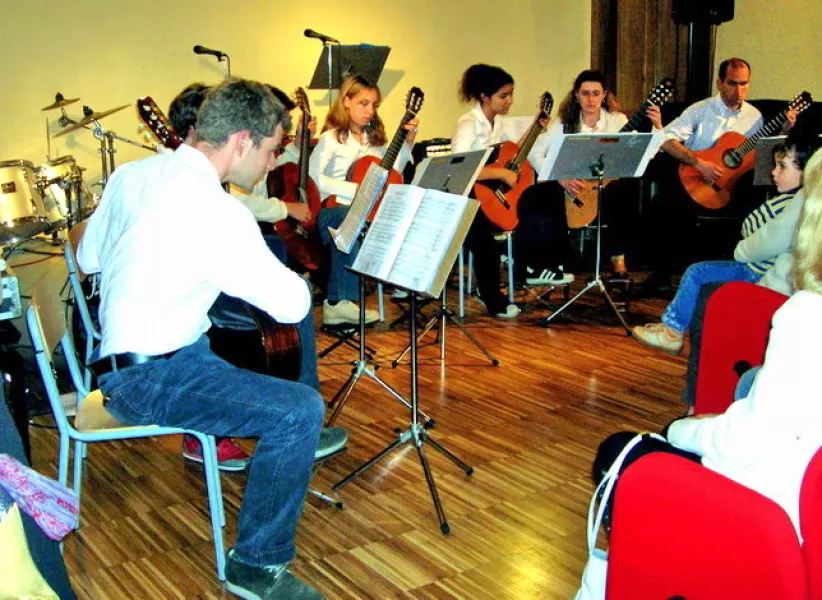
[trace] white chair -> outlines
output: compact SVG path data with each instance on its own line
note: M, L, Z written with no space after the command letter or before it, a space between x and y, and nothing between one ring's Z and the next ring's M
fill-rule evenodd
M104 397L99 390L91 391L84 384L71 336L66 327L63 302L57 282L47 277L35 287L29 307L26 312L26 319L38 366L55 419L60 438L59 447L58 480L68 486L68 469L70 446L74 441L74 465L72 483L79 502L82 486L82 472L86 444L108 441L189 433L198 438L202 445L211 524L214 541L218 579L225 580L225 552L222 528L225 524L223 504L214 436L174 427L151 426L127 426L120 423L106 410ZM77 392L78 406L73 422L68 417L61 401L54 369L53 352L59 347L62 352L73 384Z

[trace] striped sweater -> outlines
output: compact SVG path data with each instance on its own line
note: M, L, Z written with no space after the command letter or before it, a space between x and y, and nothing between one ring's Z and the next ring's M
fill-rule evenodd
M802 200L798 190L793 190L766 201L747 216L742 225L742 239L738 244L734 253L735 260L746 263L749 268L762 277L774 264L778 256L789 250L801 213Z

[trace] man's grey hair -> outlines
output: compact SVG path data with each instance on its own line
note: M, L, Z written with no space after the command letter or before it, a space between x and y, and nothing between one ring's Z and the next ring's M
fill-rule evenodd
M198 139L219 147L225 144L231 135L240 131L247 130L255 146L259 147L261 140L265 137L271 137L278 123L286 132L290 127L290 117L284 106L265 85L255 81L236 78L231 78L212 88L207 94L198 114L196 127Z

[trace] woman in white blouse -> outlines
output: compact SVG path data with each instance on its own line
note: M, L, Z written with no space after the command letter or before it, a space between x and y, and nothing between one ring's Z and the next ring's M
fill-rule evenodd
M592 70L584 70L578 75L570 91L559 107L558 117L537 140L529 155L529 160L537 171L541 169L552 143L561 134L586 133L616 133L628 122L627 116L620 111L616 98L607 88L604 73ZM603 220L609 223L610 231L610 241L617 251L612 258L615 273L625 275L626 270L623 246L631 236L629 232L632 223L627 202L630 196L637 193L635 185L627 181L609 183L603 203ZM534 192L519 202L520 221L530 223L539 222L535 215L548 215L552 221L565 224L565 200L566 192L571 195L578 193L584 184L581 180L565 180L536 185ZM560 254L555 258L561 265L568 251L567 229L558 226L550 231L552 237L561 236L561 241L557 241L553 252ZM522 231L519 237L522 244L537 243L546 237L545 231ZM662 131L660 107L652 106L647 109L646 114L655 130Z
M381 157L385 154L387 139L385 127L378 113L382 97L378 87L360 74L344 80L336 100L327 115L322 134L309 160L309 174L317 184L324 201L333 194L337 205L323 208L318 217L318 226L323 242L332 249L329 279L323 310L324 325L359 323L359 308L357 304L359 289L357 276L345 268L352 264L359 248L358 243L348 255L336 250L327 227L338 228L344 219L357 188L357 183L346 180L350 167L360 158L367 156ZM419 121L414 119L405 124L408 133L393 168L401 172L409 161ZM379 319L376 311L366 310L366 323L373 323Z
M511 75L499 67L475 63L464 72L459 87L459 96L465 103L472 103L473 107L458 120L452 140L452 152L459 152L484 149L492 145L509 140L503 130L501 117L508 113L513 103L514 81ZM493 237L501 233L500 229L491 223L483 213L479 210L465 240L465 246L472 252L478 290L489 314L499 318L514 318L520 313L519 308L514 304L509 304L507 298L501 291L499 260L501 253L500 243ZM485 167L479 173L478 180L502 180L511 185L516 184L518 174L503 168Z

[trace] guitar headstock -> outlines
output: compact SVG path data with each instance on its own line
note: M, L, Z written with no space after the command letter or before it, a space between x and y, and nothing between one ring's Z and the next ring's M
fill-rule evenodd
M554 100L552 94L547 91L540 96L539 107L540 112L542 117L549 117L553 109L554 104Z
M298 87L295 91L295 102L302 113L306 115L306 119L310 121L311 115L311 108L309 100L306 92L303 87Z
M807 109L811 106L813 102L813 98L810 92L806 91L803 91L792 100L789 104L788 109L796 110L797 113L800 113Z
M151 131L154 135L164 146L173 150L183 144L184 140L180 137L157 104L150 96L145 96L137 100L137 111L140 118Z
M651 91L646 100L646 104L660 106L670 101L675 93L675 84L672 78L665 78Z
M408 92L406 96L406 112L416 115L420 110L424 100L424 92L418 87L412 87Z

